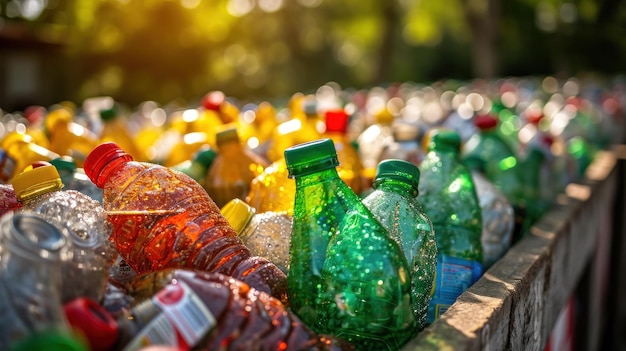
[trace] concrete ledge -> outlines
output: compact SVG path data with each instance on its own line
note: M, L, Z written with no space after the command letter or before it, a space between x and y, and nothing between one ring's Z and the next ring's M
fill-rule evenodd
M586 270L593 263L598 241L611 241L612 231L606 224L613 212L613 205L618 179L617 164L621 154L626 159L626 146L599 153L583 180L569 185L548 213L532 228L530 233L515 245L472 286L458 298L456 303L438 320L420 333L417 337L406 345L402 350L543 350L560 313L575 292Z

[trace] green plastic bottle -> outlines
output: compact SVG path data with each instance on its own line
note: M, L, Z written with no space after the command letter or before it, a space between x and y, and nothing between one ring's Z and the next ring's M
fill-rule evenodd
M413 311L418 322L418 330L424 329L426 323L426 316L432 293L437 257L437 249L434 228L417 199L420 174L418 167L410 162L397 159L387 159L378 164L373 184L374 191L362 201L372 212L393 238L402 248L410 268Z
M514 208L515 219L514 238L516 242L521 235L521 229L526 211L523 199L523 185L519 177L519 161L517 155L497 129L499 122L495 116L488 114L475 116L474 122L480 132L475 134L463 145L462 152L462 161L464 162L470 158L476 158L482 161L484 165L484 176L495 186L498 191L502 192Z
M411 305L409 269L401 248L343 180L339 176L337 171L338 161L335 148L331 139L321 139L287 148L284 153L290 177L295 178L296 187L288 279L288 290L292 310L308 325L318 332L334 335L355 344L359 350L366 349L378 350L389 349L398 349L418 331Z
M428 152L419 167L421 174L418 199L423 206L426 213L433 223L437 242L438 254L435 289L429 308L427 323L432 323L444 313L469 286L479 279L482 274L483 253L481 243L482 222L481 211L470 170L460 162L460 137L455 131L444 129L433 129L429 134L427 148Z

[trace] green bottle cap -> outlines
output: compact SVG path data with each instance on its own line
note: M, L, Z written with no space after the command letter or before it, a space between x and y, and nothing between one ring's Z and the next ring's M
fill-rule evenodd
M108 121L113 119L116 118L117 114L117 110L115 106L112 106L112 107L105 109L101 109L99 112L100 116L103 121Z
M215 150L211 148L207 148L199 151L195 154L194 159L196 161L202 165L203 166L207 168L211 165L217 154Z
M428 144L428 149L429 151L434 149L439 150L449 150L460 151L461 141L460 135L456 132L452 130L446 129L436 129L431 132Z
M400 181L411 185L417 192L420 176L420 172L417 166L409 162L398 159L388 159L380 162L377 167L377 171L373 183L373 187L375 188L386 179L391 179Z
M284 155L290 178L298 176L306 175L328 169L337 167L339 163L333 141L329 138L325 138L310 142L299 144L286 149Z
M49 161L50 164L54 165L59 172L64 171L69 171L74 172L77 168L75 163L72 157L68 156L62 156L57 158L56 158Z

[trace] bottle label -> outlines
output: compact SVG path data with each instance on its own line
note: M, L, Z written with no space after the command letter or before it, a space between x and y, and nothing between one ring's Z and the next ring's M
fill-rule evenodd
M463 292L479 279L482 274L482 264L476 261L439 254L437 262L435 284L435 290L428 309L427 323L432 323L444 313L456 300Z
M195 346L216 324L216 319L192 289L180 280L177 284L169 284L158 292L151 301L161 309L161 313L153 320L130 342L124 351L137 350L144 346L157 344L174 346L182 350L187 350Z

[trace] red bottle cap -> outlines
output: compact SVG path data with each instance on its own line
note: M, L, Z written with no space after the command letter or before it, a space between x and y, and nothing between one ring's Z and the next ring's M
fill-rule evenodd
M77 298L64 304L64 312L69 323L74 329L81 332L87 340L92 351L103 351L111 349L117 341L119 334L119 329L115 320L107 310L96 302L87 298Z
M112 165L112 161L119 160L124 162L133 160L132 156L127 153L120 147L116 144L112 142L108 142L99 145L88 154L84 162L83 167L86 174L94 184L101 188L103 188L105 182L108 176L108 174L112 169L106 166Z
M225 96L223 92L219 91L214 91L206 94L203 98L201 103L203 107L207 110L216 111L220 111L221 106L225 100Z
M494 116L487 114L480 114L482 115L477 115L474 120L474 122L475 126L482 130L486 130L491 129L497 126L498 122L498 119Z
M326 111L325 115L326 125L326 132L335 132L344 133L347 131L348 121L348 114L342 109L338 109L336 110L332 110Z

